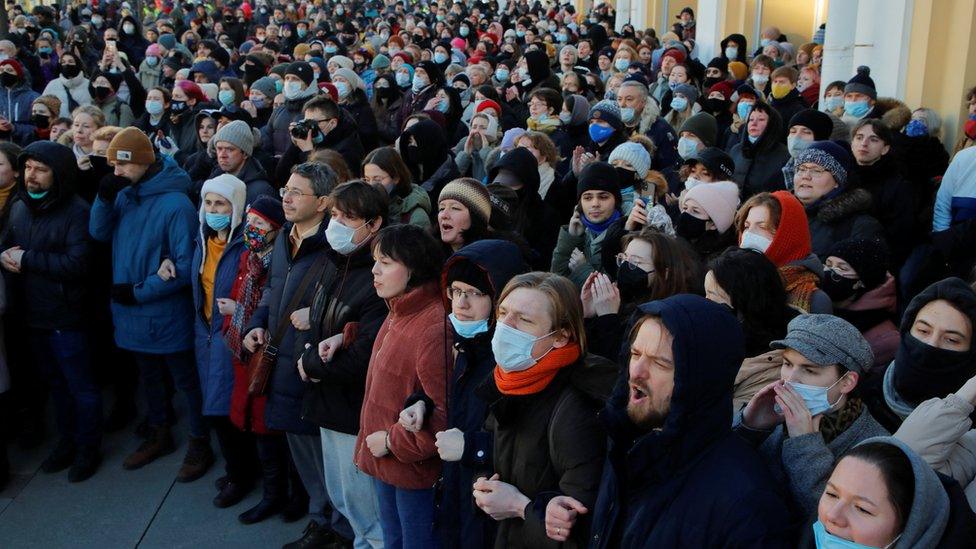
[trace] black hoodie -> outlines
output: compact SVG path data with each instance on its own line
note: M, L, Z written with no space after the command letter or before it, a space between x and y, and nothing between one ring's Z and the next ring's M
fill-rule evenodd
M735 168L733 179L741 187L740 197L743 202L752 196L761 192L770 192L785 189L785 182L782 170L790 156L786 147L780 140L783 124L779 114L775 109L764 103L756 103L753 110L761 110L768 115L768 122L765 130L755 143L749 141L746 127L739 131L742 135L741 141L732 147L729 153L734 162Z
M85 298L87 293L85 282L90 260L89 207L74 191L70 183L77 179L77 169L74 155L68 147L48 141L38 141L28 146L18 158L18 167L22 171L28 159L38 160L52 169L53 185L42 199L29 198L23 179L18 185L18 197L12 207L3 238L2 249L18 246L25 251L21 260L21 273L4 272L8 286L8 294L15 292L23 296L26 310L18 312L31 328L54 330L80 330L86 328Z

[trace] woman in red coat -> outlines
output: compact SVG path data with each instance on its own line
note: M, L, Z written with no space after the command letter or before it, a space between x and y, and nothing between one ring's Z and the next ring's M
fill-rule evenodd
M288 504L288 455L287 442L282 434L267 430L264 421L264 408L268 397L249 395L250 374L246 361L250 354L243 348L243 331L259 302L268 275L274 240L285 220L281 203L271 197L262 197L254 202L247 211L243 236L246 250L242 253L237 276L228 299L234 312L225 316L224 327L225 340L234 357L234 381L231 399L230 419L237 428L254 434L263 480L263 498L256 506L239 515L239 520L246 524L256 523L281 511Z
M446 388L453 361L450 332L447 326L439 278L443 262L440 244L425 230L413 225L395 225L380 230L373 246L373 280L378 296L388 301L390 312L377 334L369 364L354 461L361 470L374 478L385 548L390 549L439 547L433 532L434 512L434 486L440 474L441 464L435 444L435 433L447 429ZM397 422L406 400L420 391L433 402L422 429L415 432L406 429Z

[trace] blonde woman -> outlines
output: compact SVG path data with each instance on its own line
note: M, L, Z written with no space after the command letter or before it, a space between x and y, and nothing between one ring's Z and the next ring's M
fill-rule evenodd
M105 115L99 107L92 105L83 105L76 108L72 113L72 124L71 131L63 135L58 141L70 147L79 161L83 156L91 155L93 148L93 136L95 131L106 125Z

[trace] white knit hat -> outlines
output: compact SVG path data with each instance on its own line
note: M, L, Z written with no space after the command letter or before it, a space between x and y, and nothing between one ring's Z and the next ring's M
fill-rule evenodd
M612 164L617 159L627 162L633 167L637 174L641 179L645 178L650 168L651 162L650 155L645 147L638 143L634 142L624 142L616 147L611 153L609 157L608 162Z
M334 71L332 75L333 83L334 83L336 77L343 77L350 85L354 89L366 90L366 86L361 77L352 70L347 68L341 68Z
M682 204L690 199L695 200L709 216L719 233L724 233L731 227L739 202L739 189L737 184L733 182L718 182L697 185L686 192L682 200Z
M204 182L200 192L201 204L199 211L199 221L202 241L207 242L204 233L204 227L206 227L206 214L204 200L208 193L214 193L228 200L232 206L231 220L229 228L231 233L242 223L246 199L246 185L241 179L229 174L222 174ZM206 259L207 246L205 244L202 248L203 259L201 263L201 273Z
M250 126L242 120L236 120L226 124L218 130L211 140L215 143L226 142L236 147L249 157L252 156L254 146L255 146L254 134Z

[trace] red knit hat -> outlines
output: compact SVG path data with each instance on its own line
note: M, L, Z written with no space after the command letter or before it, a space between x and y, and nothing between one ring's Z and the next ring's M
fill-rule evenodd
M485 99L479 103L476 109L476 114L480 113L489 108L494 109L499 115L503 112L501 107L498 103L493 100L489 99Z
M803 206L795 196L788 191L783 190L770 193L779 202L781 211L780 220L771 244L764 254L779 268L793 261L804 259L812 253L811 238L807 216Z
M707 93L709 95L714 92L720 92L726 100L730 99L734 92L734 90L730 82L726 81L721 81L716 83L709 88Z
M683 63L687 56L683 50L678 48L672 47L667 50L662 54L662 58L665 57L670 57L674 58L677 63Z
M0 68L9 65L13 67L19 79L24 77L24 69L20 62L14 59L6 59L0 63Z
M393 56L394 59L398 57L402 59L405 63L413 65L413 57L410 52L404 51L400 51Z

